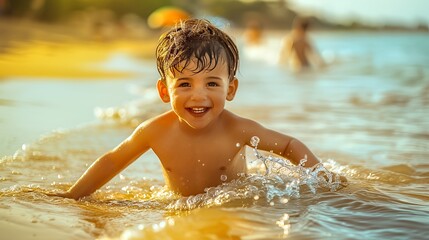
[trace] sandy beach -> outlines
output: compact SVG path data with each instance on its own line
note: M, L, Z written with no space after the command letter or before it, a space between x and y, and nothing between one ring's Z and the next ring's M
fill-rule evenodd
M84 79L98 79L119 78L128 77L132 72L113 70L106 68L101 68L98 64L106 60L111 55L116 52L124 53L133 57L140 59L154 58L154 50L156 46L157 37L156 32L150 33L146 36L142 37L128 37L125 35L118 34L113 37L101 39L92 35L89 30L85 31L77 26L71 25L63 25L59 24L53 25L38 23L29 20L19 19L2 19L0 22L0 30L2 34L0 41L0 79L10 77L26 77L50 79L59 78L63 78L75 80Z

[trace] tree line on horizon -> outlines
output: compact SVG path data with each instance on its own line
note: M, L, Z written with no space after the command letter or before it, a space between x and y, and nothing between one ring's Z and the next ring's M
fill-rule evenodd
M228 0L158 0L154 1L142 0L72 0L0 0L0 16L12 18L29 18L38 21L50 23L55 23L67 20L73 13L90 9L107 9L114 13L117 18L127 14L136 14L145 20L155 10L164 6L173 6L185 10L192 16L213 16L226 19L233 25L239 27L245 27L248 22L252 22L259 21L264 28L279 29L285 29L290 28L294 19L298 14L289 8L288 2L284 0L266 1L260 0L250 1ZM315 17L307 17L313 29L378 29L381 27L368 26L357 21L348 23L334 23ZM381 26L392 30L401 30L401 27L393 25ZM423 25L416 26L416 29L427 30L427 26Z

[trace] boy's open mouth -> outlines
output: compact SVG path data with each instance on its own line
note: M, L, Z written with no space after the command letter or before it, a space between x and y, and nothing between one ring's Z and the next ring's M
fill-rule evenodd
M205 107L194 107L190 108L187 108L188 111L193 114L202 114L208 111L211 108Z

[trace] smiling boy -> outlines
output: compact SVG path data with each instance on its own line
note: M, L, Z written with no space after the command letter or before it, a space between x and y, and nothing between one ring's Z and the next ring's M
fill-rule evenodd
M237 47L229 36L206 20L191 19L181 23L160 37L156 53L158 70L161 77L157 83L157 89L162 102L171 104L171 110L141 123L132 134L115 148L97 159L69 190L61 196L77 199L89 195L101 187L150 148L157 155L161 163L166 183L171 190L185 196L203 193L206 188L213 187L236 178L247 171L246 160L240 156L240 148L250 144L251 137L256 136L260 137L259 149L273 152L282 156L296 164L307 155L306 167L312 167L319 162L316 156L301 142L294 138L266 128L252 120L241 117L225 109L225 102L233 100L238 87L238 80L235 76L239 59Z

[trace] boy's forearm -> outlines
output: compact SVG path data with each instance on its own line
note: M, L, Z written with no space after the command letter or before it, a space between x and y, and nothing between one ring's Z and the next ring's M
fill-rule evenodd
M90 195L105 184L110 180L119 172L124 168L114 163L113 160L109 156L109 154L106 154L95 161L66 193L66 197L77 199Z
M298 165L302 159L306 158L307 160L304 166L307 167L312 167L320 162L318 158L314 155L308 147L300 141L296 139L292 139L286 147L285 152L284 150L283 156L291 161L295 164Z

